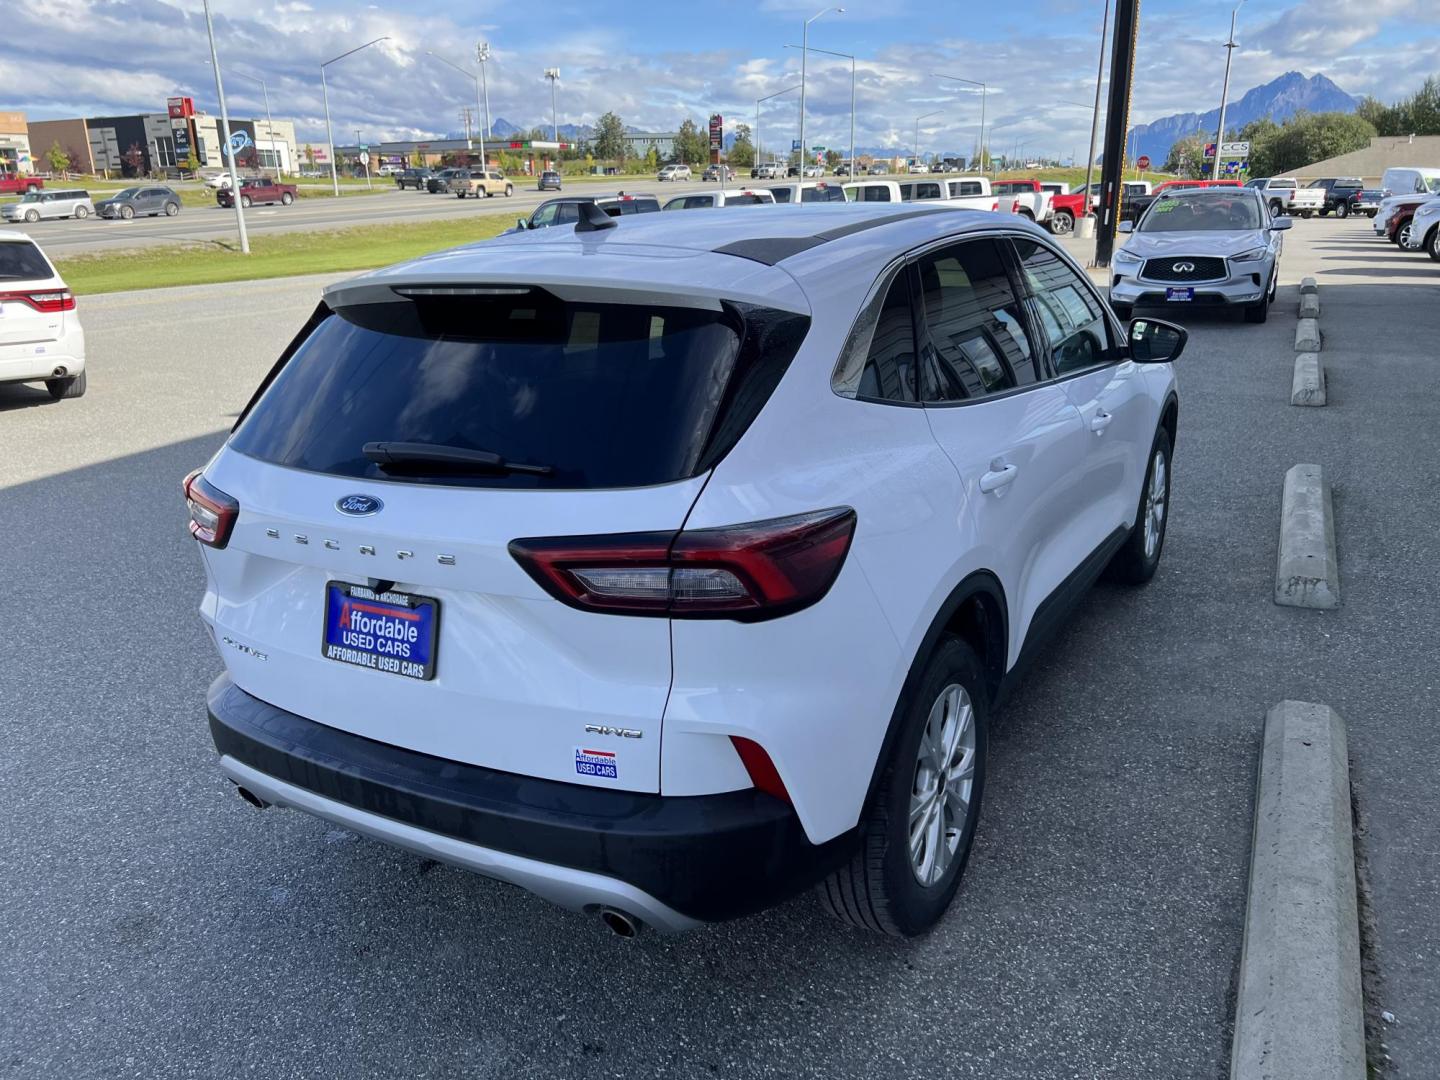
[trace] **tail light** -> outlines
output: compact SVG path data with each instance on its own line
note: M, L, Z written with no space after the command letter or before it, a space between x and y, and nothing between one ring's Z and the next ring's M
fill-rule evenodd
M74 310L77 302L69 289L58 290L35 292L8 292L0 293L0 302L19 302L24 303L41 313L56 313Z
M759 744L749 739L738 736L731 736L731 740L755 788L789 803L793 802L775 765L766 750Z
M583 610L608 613L683 618L725 618L741 621L759 621L793 613L821 600L840 572L852 540L857 515L850 507L835 509L721 528L657 533L518 539L509 544L510 553L541 587L564 604Z
M197 541L217 549L223 549L228 542L240 507L236 500L204 479L201 469L197 469L185 477L183 488L189 513L189 531Z

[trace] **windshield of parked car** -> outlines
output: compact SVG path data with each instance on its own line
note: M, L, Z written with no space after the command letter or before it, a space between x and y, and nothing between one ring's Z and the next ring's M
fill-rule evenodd
M32 192L24 195L20 201L23 203L42 202L42 194Z
M1425 180L1424 182L1429 193L1440 195L1440 177L1433 177Z
M1151 207L1141 221L1137 231L1146 233L1208 231L1231 231L1254 230L1261 228L1261 208L1255 199L1242 197L1197 196L1162 196Z

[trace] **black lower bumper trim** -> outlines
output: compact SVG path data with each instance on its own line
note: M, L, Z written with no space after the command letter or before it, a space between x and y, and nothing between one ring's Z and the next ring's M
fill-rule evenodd
M275 707L247 694L223 674L210 687L207 702L212 736L219 752L273 777L351 807L474 844L549 863L599 873L629 883L686 916L711 922L767 908L818 880L850 855L854 832L819 845L810 844L793 809L780 800L753 789L701 796L664 796L610 790L522 776L426 755L330 728Z

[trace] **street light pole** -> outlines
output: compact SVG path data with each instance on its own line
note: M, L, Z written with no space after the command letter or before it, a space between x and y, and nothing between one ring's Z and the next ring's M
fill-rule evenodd
M488 89L487 64L491 57L489 42L482 42L477 45L477 61L480 68L482 85L484 97L485 139L493 138L488 99Z
M552 101L552 139L558 144L558 121L556 109L556 84L560 75L559 68L546 68L543 76L550 81Z
M912 147L915 163L919 163L919 127L920 121L939 114L945 110L936 110L929 113L917 117L915 123L915 129L914 142Z
M988 96L988 85L981 81L972 80L943 73L932 73L931 77L945 79L980 87L982 100L979 140L979 151L981 159L980 173L986 172L984 159L987 155L987 149L985 144L986 104Z
M230 144L231 134L219 62L214 37L212 20L208 0L204 0L204 8L212 65L214 71L217 97L221 114L221 155L227 158L230 177L232 200L235 212L241 252L248 255L250 251L242 203L238 173L236 167L236 151Z
M856 74L856 59L854 55L836 51L810 47L809 51L849 59L852 67L852 85L850 118L851 176L853 180L853 174L856 144L855 139ZM785 45L785 48L794 48L806 51L806 46ZM802 138L802 153L804 145Z
M760 163L760 107L761 103L799 89L799 83L772 94L756 100L756 122L754 132L755 162L757 170Z
M1237 47L1234 36L1238 11L1246 0L1241 0L1233 10L1229 37L1224 47L1226 51L1226 59L1222 90L1215 158L1212 169L1212 180L1218 180L1221 166L1222 150L1225 132L1226 103L1233 51Z
M805 130L806 85L808 46L808 29L810 24L831 11L841 14L845 12L845 7L827 7L804 22L802 30L802 67L800 87L799 128L800 153L799 158L799 176L802 181L805 175L805 164L807 148Z
M327 139L332 177L333 195L339 197L338 178L335 157L335 151L328 99L328 86L326 78L326 67L364 49L390 38L387 34L341 54L321 64L322 92L324 99L324 109L326 117Z
M481 102L480 93L481 81L476 75L438 54L428 50L426 54L450 67L471 80L475 87L477 111L476 120L477 127L479 122L479 109ZM488 168L486 142L486 133L481 132L480 141L481 168ZM484 67L477 48L477 60L483 76Z
M1099 111L1101 102L1105 52L1105 43L1108 30L1109 0L1102 0L1103 5L1102 24L1092 125L1087 162L1085 189L1086 193L1085 208L1085 216L1092 216L1090 190L1092 182L1098 135ZM1095 205L1099 206L1097 198Z

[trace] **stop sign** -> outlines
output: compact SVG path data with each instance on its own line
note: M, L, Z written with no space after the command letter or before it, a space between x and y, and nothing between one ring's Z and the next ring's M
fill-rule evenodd
M1149 169L1151 164L1151 160L1147 155L1143 155L1138 158L1136 163L1138 168L1141 170Z

